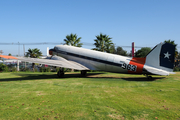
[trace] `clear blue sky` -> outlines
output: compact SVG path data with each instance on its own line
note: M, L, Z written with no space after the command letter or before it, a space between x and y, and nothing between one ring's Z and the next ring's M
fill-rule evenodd
M77 34L79 38L82 37L81 42L86 43L94 43L95 36L101 33L109 35L109 37L112 37L112 41L118 46L130 46L133 41L136 46L145 46L152 47L161 42L168 39L174 40L177 45L180 46L180 0L0 0L0 43L27 43L56 42L62 43L65 36L71 33ZM0 45L0 50L3 50L3 55L7 54L18 55L18 45ZM39 48L46 55L46 47L54 48L54 45L25 45L26 52L30 48ZM23 54L23 46L20 46L20 54ZM92 48L95 46L82 46L88 48ZM180 51L180 47L178 50Z

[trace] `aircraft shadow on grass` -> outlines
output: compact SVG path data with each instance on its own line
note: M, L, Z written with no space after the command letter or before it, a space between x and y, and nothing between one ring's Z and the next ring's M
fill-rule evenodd
M120 78L127 81L141 81L139 82L143 81L141 82L146 81L154 81L166 78L167 77L153 77L152 79L148 79L148 78L141 76L143 77L130 78Z
M112 79L115 80L113 79L118 80L132 81L144 82L148 81L146 82L150 81L154 81L166 78L167 77L154 77L151 79L149 79L143 76L141 77L93 77L89 76L89 78L93 78L91 79L96 78L102 79L102 81L111 81L108 79ZM93 80L96 81L96 79Z
M45 74L47 73L41 74L34 74L30 73L32 74L24 73L26 74L22 73L24 74L18 73L14 73L14 75L20 76L22 77L8 78L0 78L0 81L17 81L32 80L49 80L58 79L73 78L85 78L85 77L80 75L81 74L65 74L65 76L61 78L60 78L55 74ZM87 77L90 75L95 75L104 74L102 73L88 73L86 77Z
M62 78L58 78L56 74L45 74L47 73L41 74L31 74L25 73L27 74L22 73L24 74L18 73L14 73L15 75L20 76L22 77L8 78L1 78L0 81L17 81L32 80L52 80L57 79L55 80L59 79L74 78L91 78L92 81L93 79L93 78L97 78L102 80L103 81L111 81L108 79L114 79L118 80L133 81L141 81L139 82L148 81L154 81L162 79L166 78L164 77L153 77L153 79L149 80L145 77L144 76L140 77L113 77L100 76L96 76L96 75L105 74L103 73L87 73L86 77L84 77L79 74L64 74L66 75ZM98 80L96 79L94 79L94 81Z

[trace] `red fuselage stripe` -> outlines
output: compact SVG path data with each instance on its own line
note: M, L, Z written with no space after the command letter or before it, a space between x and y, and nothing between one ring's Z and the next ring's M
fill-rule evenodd
M137 67L136 71L132 71L128 70L128 73L134 74L132 73L141 74L146 60L146 58L137 58L133 57L130 62L129 64L137 66Z

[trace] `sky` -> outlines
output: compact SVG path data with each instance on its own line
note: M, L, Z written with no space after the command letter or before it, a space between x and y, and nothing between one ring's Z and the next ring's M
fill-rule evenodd
M82 37L81 42L85 44L82 47L90 49L96 47L93 45L95 37L101 33L108 35L112 38L112 42L117 46L131 46L132 42L135 42L135 46L148 47L153 47L157 44L169 39L174 40L177 45L178 43L178 51L180 51L180 4L180 0L0 0L0 50L3 50L3 54L7 56L10 52L13 55L23 55L23 45L13 45L15 43L25 44L25 53L30 47L31 49L38 48L45 56L47 47L52 48L56 45L63 43L66 36L72 33L78 35L78 37ZM46 43L53 43L55 44L31 45L26 45L29 43ZM124 47L122 48L130 52L130 48ZM12 45L6 45L1 43L12 43Z

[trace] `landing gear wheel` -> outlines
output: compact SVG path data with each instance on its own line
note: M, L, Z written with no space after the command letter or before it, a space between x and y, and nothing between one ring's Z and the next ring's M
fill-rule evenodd
M152 80L153 79L152 76L150 76L146 74L144 74L147 78L148 80Z
M57 76L60 78L64 76L64 69L62 68L61 67L57 73Z
M88 71L84 70L82 72L81 70L81 75L84 76L86 76L87 72Z
M150 80L154 79L151 77L153 76L151 76L146 77Z

